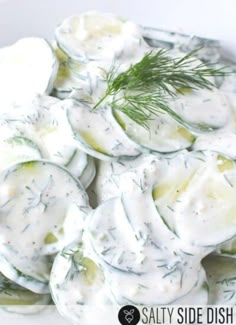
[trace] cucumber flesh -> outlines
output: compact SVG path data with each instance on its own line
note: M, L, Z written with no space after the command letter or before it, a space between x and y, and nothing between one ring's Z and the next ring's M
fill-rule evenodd
M0 166L0 170L3 170L9 166L19 162L27 161L36 159L40 159L42 157L39 149L35 143L29 139L22 137L18 136L14 136L10 138L3 139L0 144L0 155L1 159Z
M38 150L42 158L63 166L68 166L74 158L76 152L77 152L76 163L78 165L76 173L82 173L86 159L86 155L83 153L79 153L78 143L74 138L74 134L67 120L67 111L64 105L63 101L47 96L37 96L26 103L0 116L0 129L3 136L4 145L3 148L5 148L5 142L10 141L11 145L16 147L17 144L28 144L30 148ZM39 154L31 157L31 159L39 159ZM10 155L16 155L16 150L13 150ZM22 156L24 153L22 147ZM20 152L18 157L21 158ZM16 140L9 140L11 138Z
M64 249L56 258L53 267L50 279L50 286L52 297L60 313L69 320L75 323L80 322L91 323L91 321L89 310L94 309L99 320L107 317L114 304L113 298L109 293L105 285L105 280L103 272L99 265L86 253L80 243L73 243ZM106 325L106 319L104 319L105 323Z
M222 154L223 155L227 156L234 160L236 159L236 134L228 132L212 132L214 133L200 135L195 142L193 146L194 151L195 150L208 150L210 147L212 151L216 151Z
M152 201L151 192L147 193L148 200L143 193L132 193L131 195L123 194L122 199L116 198L106 201L95 210L89 217L86 235L83 241L89 242L93 251L103 268L106 280L115 299L118 304L126 304L129 300L136 304L154 305L157 304L166 304L172 302L188 293L197 283L200 270L199 256L195 256L190 253L184 252L184 248L188 250L192 248L181 245L181 241L173 237L172 233L167 230L161 220ZM168 288L164 296L160 294L164 287ZM157 284L153 292L152 285L153 281ZM134 202L143 202L137 205L137 210L135 207ZM182 284L182 279L185 279Z
M66 166L66 167L75 178L79 178L80 181L82 185L86 188L90 185L94 178L96 173L95 164L93 158L85 153L79 150L75 150L74 155L73 155L71 160L70 161Z
M133 52L139 48L141 42L144 44L140 28L132 22L123 20L113 15L93 11L79 15L70 17L64 20L57 28L55 32L56 39L59 46L66 54L74 60L84 63L90 60L97 61L113 61L115 56L117 59L121 57L133 56Z
M201 246L211 246L213 251L216 245L218 245L234 237L236 233L236 222L235 215L236 207L234 198L235 196L236 166L234 161L217 153L204 151L206 152L195 152L179 155L172 159L168 159L163 165L159 172L158 179L153 190L153 198L160 214L169 228L183 240Z
M58 62L50 45L47 41L41 38L32 38L23 38L12 45L1 49L0 52L0 70L1 106L1 111L8 111L9 105L23 103L37 94L50 94L58 69Z
M123 127L124 131L130 139L131 139L147 150L162 153L166 153L178 151L189 147L194 143L195 137L189 130L182 126L174 120L169 116L163 113L157 116L152 116L148 124L148 129L144 128L133 121L127 116L123 113L117 111L114 116L115 116L118 123Z
M80 236L84 217L86 216L90 209L88 205L88 199L84 189L66 170L54 164L42 161L33 161L15 165L1 173L0 178L1 203L0 212L2 216L0 224L1 233L0 252L12 267L29 276L39 281L47 282L49 278L50 266L48 262L47 255L56 253L72 240ZM8 277L11 278L10 272L7 268L4 272L0 266L1 271ZM18 283L18 279L13 280Z
M78 103L67 100L68 108L68 120L74 132L80 148L92 156L102 160L110 160L113 158L121 156L138 156L140 153L140 147L128 138L119 126L114 119L109 107L100 107L96 110ZM99 125L99 131L98 133L97 125Z
M190 262L184 261L185 267L180 266L176 268L169 268L166 273L160 270L145 273L141 275L130 272L122 272L119 270L111 268L106 268L104 273L111 291L115 299L118 304L124 305L130 302L135 305L162 305L169 304L186 295L196 286L201 270L198 262L188 263ZM155 290L153 290L153 283L155 283ZM161 292L166 292L162 296ZM174 264L174 260L173 262L172 267Z
M209 130L220 129L227 125L231 121L233 117L233 113L229 103L225 95L218 90L212 91L204 89L203 90L193 91L183 94L179 93L177 99L173 103L173 110L178 114L187 122L194 125L199 125L199 127L203 126Z
M205 306L208 304L209 294L209 287L206 275L204 269L202 269L202 271L199 277L198 281L192 290L185 296L179 299L174 302L175 305L192 305Z
M38 294L30 291L22 287L8 279L2 274L0 274L0 308L5 311L13 313L26 314L33 314L38 312L44 309L51 301L51 296L48 294Z
M79 179L80 179L81 184L87 189L89 187L93 180L96 174L96 170L94 161L93 157L88 156L88 163L82 174Z
M236 302L236 297L235 293L236 287L236 259L225 257L212 255L207 257L203 260L203 267L205 268L208 279L209 287L209 304L214 305L229 305L234 306Z

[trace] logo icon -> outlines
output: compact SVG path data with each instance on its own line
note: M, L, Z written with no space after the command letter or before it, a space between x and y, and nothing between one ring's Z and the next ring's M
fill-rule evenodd
M140 320L140 313L138 309L135 306L129 305L122 307L119 312L118 315L119 322L123 325L137 325Z

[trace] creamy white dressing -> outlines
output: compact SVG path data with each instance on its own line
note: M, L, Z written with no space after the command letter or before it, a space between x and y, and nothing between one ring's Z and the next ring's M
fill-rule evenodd
M50 273L50 265L47 255L54 254L61 249L72 240L80 237L84 216L89 209L86 194L79 184L66 171L61 168L49 163L35 161L16 165L1 174L1 183L0 187L1 199L1 221L0 252L14 268L18 270L22 273L40 281L47 281ZM0 269L5 274L6 270ZM7 272L6 276L11 277ZM58 188L62 189L58 193Z
M201 246L214 246L235 236L236 225L235 212L235 185L236 175L235 162L214 152L197 153L182 155L178 155L175 159L171 159L164 163L158 171L158 176L153 193L153 197L158 210L167 224L178 236L184 240L189 241Z
M12 45L1 49L0 52L0 83L1 95L0 112L8 111L9 107L12 103L16 105L38 94L51 93L57 73L58 67L58 62L51 46L46 40L39 38L24 38Z
M209 284L209 304L213 305L217 304L218 305L228 305L235 306L236 298L234 293L236 284L235 273L236 260L234 259L220 256L216 256L212 255L203 260L203 265L206 271Z
M98 108L93 108L104 94L107 86L105 74L115 67L115 75L125 71L153 49L143 40L141 29L133 23L108 14L91 12L70 17L60 24L56 30L57 45L53 45L54 50L42 39L31 38L22 40L10 47L0 50L0 84L3 95L0 104L0 130L2 136L0 142L0 271L14 282L35 292L47 293L49 280L53 299L61 313L75 324L87 324L92 322L85 310L95 308L98 323L111 324L115 311L123 304L181 304L234 303L234 298L224 296L225 283L233 276L234 263L231 259L222 260L226 268L219 275L215 271L223 257L210 257L201 264L202 259L217 249L218 254L235 254L236 214L235 196L236 180L236 168L234 160L236 156L236 114L235 78L215 81L222 87L213 91L205 90L190 92L180 88L176 99L170 102L171 108L185 120L184 126L163 113L150 119L148 131L130 120L125 114L111 109L112 98L107 98ZM210 47L198 55L209 62L220 55ZM85 191L76 178L87 188L97 173L96 178L88 190L95 209L91 211ZM177 53L175 49L171 54L182 55L180 43ZM183 44L182 50L191 49L191 44ZM53 88L53 95L63 100L47 96ZM54 253L60 251L54 262ZM233 291L236 283L230 282ZM172 42L172 35L166 41ZM93 158L96 157L96 171ZM49 279L52 261L53 269Z
M77 142L80 149L94 156L103 160L109 160L112 158L122 156L138 156L140 153L140 149L138 145L128 138L119 125L115 121L110 108L104 106L99 108L99 110L95 110L89 106L76 103L77 102L68 100L64 102L67 103L68 111L68 119L71 126L75 133Z
M192 91L191 90L189 94L187 89L187 94L182 95L180 94L179 98L174 101L174 105L175 111L181 115L185 120L195 125L199 125L208 126L212 129L217 129L221 128L230 123L233 115L229 100L226 95L218 90L211 91L207 90Z
M89 12L76 16L72 16L63 21L63 23L57 28L55 33L58 44L66 53L74 59L81 62L91 60L101 60L99 59L109 60L115 57L124 57L128 56L133 57L133 51L140 46L139 45L143 40L140 28L134 23L120 19L111 14L103 14L95 12Z
M1 155L0 170L3 170L10 165L18 162L42 158L48 160L65 167L77 178L86 171L88 176L84 178L84 185L88 186L94 177L95 169L91 161L88 167L88 159L86 154L79 149L78 143L75 139L73 131L67 120L67 108L65 103L55 98L47 96L37 96L17 106L13 105L9 111L0 115L0 130L2 136L0 142L0 151Z

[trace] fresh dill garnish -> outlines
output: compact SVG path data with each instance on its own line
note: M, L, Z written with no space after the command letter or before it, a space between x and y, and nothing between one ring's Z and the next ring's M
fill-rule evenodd
M169 104L170 99L176 98L182 89L196 90L203 89L211 90L216 86L208 77L213 77L224 76L230 74L223 68L215 68L212 64L207 66L203 63L198 63L198 59L195 56L200 49L194 50L180 58L173 58L166 49L161 49L157 51L151 51L145 55L139 62L129 67L128 70L118 74L119 67L112 66L109 72L104 71L107 84L107 89L102 97L94 107L95 110L104 100L109 98L109 102L112 108L122 112L135 122L143 127L148 128L148 121L161 113L166 113L183 125L188 126L195 127L199 129L209 130L209 127L202 125L196 125L187 122L172 109Z

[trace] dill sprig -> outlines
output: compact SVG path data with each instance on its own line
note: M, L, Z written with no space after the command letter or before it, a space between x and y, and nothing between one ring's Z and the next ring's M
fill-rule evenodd
M118 74L118 67L112 66L109 72L105 72L105 77L107 84L107 88L104 95L94 107L95 110L105 99L109 98L111 107L124 113L135 122L144 127L148 128L148 122L153 116L162 113L167 113L180 123L184 125L205 129L209 129L208 127L191 124L187 122L172 109L169 104L170 99L176 98L181 89L188 89L192 90L205 89L211 90L216 86L208 77L213 77L224 76L230 73L223 68L215 68L212 64L207 66L203 63L198 63L198 59L195 56L200 49L194 50L180 58L174 58L169 55L169 50L161 49L158 52L151 51L144 56L138 63L130 66L128 70Z

